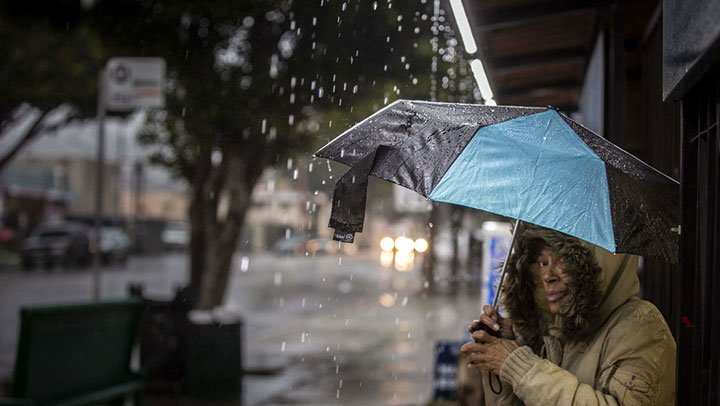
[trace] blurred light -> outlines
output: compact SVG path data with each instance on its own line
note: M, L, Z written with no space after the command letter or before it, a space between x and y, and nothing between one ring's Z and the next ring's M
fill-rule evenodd
M381 250L380 262L383 267L387 268L391 267L393 263L394 255L393 251L389 251L383 250L382 252Z
M413 251L414 247L414 242L412 239L402 236L395 239L395 244L394 244L397 251L402 252L409 252Z
M428 241L423 238L419 238L415 240L414 245L415 251L421 253L425 252L428 248Z
M468 19L461 0L450 0L451 7L463 41L465 49L468 54L472 54L476 52L477 48Z
M413 270L414 260L414 252L410 251L402 251L398 250L395 255L395 269L400 272L407 272Z
M314 239L310 240L306 243L306 249L309 253L313 254L313 253L317 252L320 247L320 245L318 241Z
M395 298L391 295L387 293L385 293L380 296L379 301L380 304L385 307L392 307L395 303Z
M389 237L384 237L380 242L380 246L382 251L392 251L394 247L395 243L393 239L392 238L388 236Z
M481 94L482 98L487 101L488 100L495 99L487 77L482 63L479 59L473 59L470 63L471 68L474 74L475 79L479 87Z

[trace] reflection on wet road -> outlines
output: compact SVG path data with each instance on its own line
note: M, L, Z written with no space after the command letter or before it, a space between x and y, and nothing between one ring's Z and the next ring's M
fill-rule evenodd
M479 305L476 297L427 297L420 292L419 269L401 272L381 265L379 255L304 257L283 257L237 254L233 277L229 284L226 306L242 314L244 321L244 364L249 373L244 380L244 405L269 404L422 405L432 397L432 375L436 340L462 339L466 323L474 317ZM0 374L7 376L11 373L17 330L17 312L21 305L90 299L91 293L91 274L87 271L24 274L18 271L0 271L0 318L3 328L0 334ZM105 271L103 281L103 297L124 297L128 282L143 282L149 295L168 297L186 280L187 269L185 256L175 254L153 258L133 258L126 267Z

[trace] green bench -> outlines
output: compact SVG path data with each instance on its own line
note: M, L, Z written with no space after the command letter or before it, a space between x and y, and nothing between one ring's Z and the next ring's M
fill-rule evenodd
M133 395L135 404L140 405L144 388L144 379L130 369L130 359L142 312L142 302L133 299L48 306L23 307L20 312L21 321L12 386L10 397L0 397L0 405L94 405L121 402L126 395Z

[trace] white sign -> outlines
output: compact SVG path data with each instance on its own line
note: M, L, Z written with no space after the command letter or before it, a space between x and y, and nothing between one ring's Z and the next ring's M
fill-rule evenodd
M164 107L165 101L164 86L166 66L164 59L160 58L111 58L108 62L106 68L106 110L125 111L142 108Z

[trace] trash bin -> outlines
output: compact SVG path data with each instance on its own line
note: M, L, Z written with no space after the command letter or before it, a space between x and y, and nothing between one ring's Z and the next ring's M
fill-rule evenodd
M207 400L224 400L241 399L242 391L242 321L240 316L221 312L207 312L193 311L188 314L188 320L185 341L185 388L188 395L195 398Z
M133 283L128 286L129 294L142 300L144 308L140 331L139 344L139 356L140 366L146 378L146 392L180 395L183 393L184 370L182 352L186 315L190 308L185 287L177 289L175 296L170 300L146 297L142 284Z

